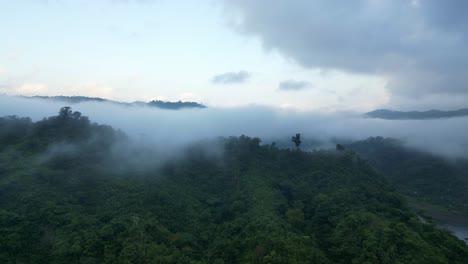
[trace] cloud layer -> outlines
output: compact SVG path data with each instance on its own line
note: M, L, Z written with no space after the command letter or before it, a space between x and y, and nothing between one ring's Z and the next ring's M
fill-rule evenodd
M324 0L309 1L305 0L279 1L257 0L259 1L241 0L237 1L224 1L227 9L240 17L236 29L246 34L259 37L266 48L278 50L307 68L335 69L357 73L383 76L388 80L387 88L396 96L414 98L437 94L448 94L455 96L468 94L468 80L465 76L468 71L468 54L465 50L468 37L468 17L465 12L468 8L468 1L462 0L441 1L437 0L358 0L354 1Z
M193 109L176 111L142 107L124 107L113 104L99 103L81 103L72 105L74 111L78 111L89 117L92 121L113 126L122 130L144 144L149 145L153 144L161 150L176 149L194 141L215 138L219 136L239 136L243 134L253 137L259 137L265 142L272 140L284 140L288 143L291 135L300 132L305 140L310 139L318 140L325 143L334 138L350 140L358 140L373 136L395 137L406 140L408 145L427 151L452 157L468 157L468 138L466 134L468 127L468 118L456 118L440 120L403 120L393 121L363 118L359 115L347 113L336 114L323 114L308 112L297 112L289 110L264 107L221 108ZM55 116L64 103L37 99L28 99L4 96L0 96L0 116L15 115L40 120L44 117Z

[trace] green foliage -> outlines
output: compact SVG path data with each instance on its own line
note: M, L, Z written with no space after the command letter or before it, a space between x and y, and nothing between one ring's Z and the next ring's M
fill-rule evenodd
M300 144L303 142L300 139L300 135L298 132L295 137L294 135L291 139L291 140L295 145L298 149L300 146Z
M468 196L466 195L468 188L468 162L465 160L448 160L444 158L405 147L402 142L394 139L378 137L374 137L363 141L358 141L348 146L362 157L363 157L377 170L387 177L390 182L396 186L399 191L405 194L429 203L439 204L449 208L458 208L462 210L468 203Z
M4 134L0 157L0 263L466 263L468 256L467 246L447 232L419 221L385 179L358 157L351 153L319 152L312 153L279 149L270 145L260 145L260 139L242 136L220 139L213 143L190 146L182 157L168 161L157 169L153 166L134 169L129 161L131 155L115 154L115 146L128 140L120 133L109 127L91 124L87 118L69 113L65 116L52 117L35 123L25 119L11 118L0 119L0 131L16 131L14 137ZM219 154L214 154L206 149L220 149Z

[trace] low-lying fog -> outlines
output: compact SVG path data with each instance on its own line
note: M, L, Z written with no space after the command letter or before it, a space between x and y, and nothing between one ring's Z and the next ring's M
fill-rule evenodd
M259 106L250 106L235 108L214 108L200 109L166 110L143 106L124 106L111 103L98 103L92 102L73 104L58 101L2 96L0 100L0 116L15 115L22 117L29 117L36 121L46 117L57 115L59 109L67 105L89 117L91 121L119 128L138 141L151 142L162 147L180 146L198 140L222 136L238 136L243 134L248 136L261 138L265 142L272 140L282 140L289 141L292 135L296 133L301 133L303 140L312 139L322 141L324 147L330 147L330 139L359 140L374 136L392 137L402 139L410 146L449 157L463 157L468 158L468 117L430 120L385 120L365 118L358 113L325 113L303 112Z

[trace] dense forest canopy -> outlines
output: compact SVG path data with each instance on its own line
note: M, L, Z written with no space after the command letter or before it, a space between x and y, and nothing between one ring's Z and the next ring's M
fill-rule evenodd
M373 167L386 176L389 181L396 186L398 190L407 195L422 199L429 202L460 209L468 212L468 159L449 159L436 155L424 152L404 146L403 142L397 139L376 137L361 141L357 141L347 146L369 162Z
M164 150L143 149L139 151L123 133L110 127L93 123L86 117L68 108L62 108L58 115L34 123L29 118L9 117L0 118L0 261L4 263L468 263L468 247L446 231L437 228L431 223L422 223L392 186L363 159L351 151L341 150L306 152L299 149L280 149L272 144L262 144L260 139L243 136L213 139L209 142L193 143L178 157L161 162L159 156ZM144 165L133 161L145 157Z

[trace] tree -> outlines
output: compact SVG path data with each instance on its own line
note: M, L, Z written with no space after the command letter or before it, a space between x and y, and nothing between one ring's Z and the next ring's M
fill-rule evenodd
M345 149L345 147L344 146L340 144L336 144L336 150L339 151L344 151Z
M63 107L62 107L59 112L59 117L64 119L68 119L72 114L72 112L71 107L67 106Z
M75 111L74 113L73 111L72 118L78 120L81 118L81 112Z
M296 147L299 148L299 147L302 142L300 139L300 133L297 133L295 137L294 135L291 139L291 141L295 143Z
M72 111L72 108L68 106L67 106L60 108L58 118L59 118L63 120L71 120L69 119L78 120L82 120L87 121L88 119L86 116L82 116L81 112L77 111Z

